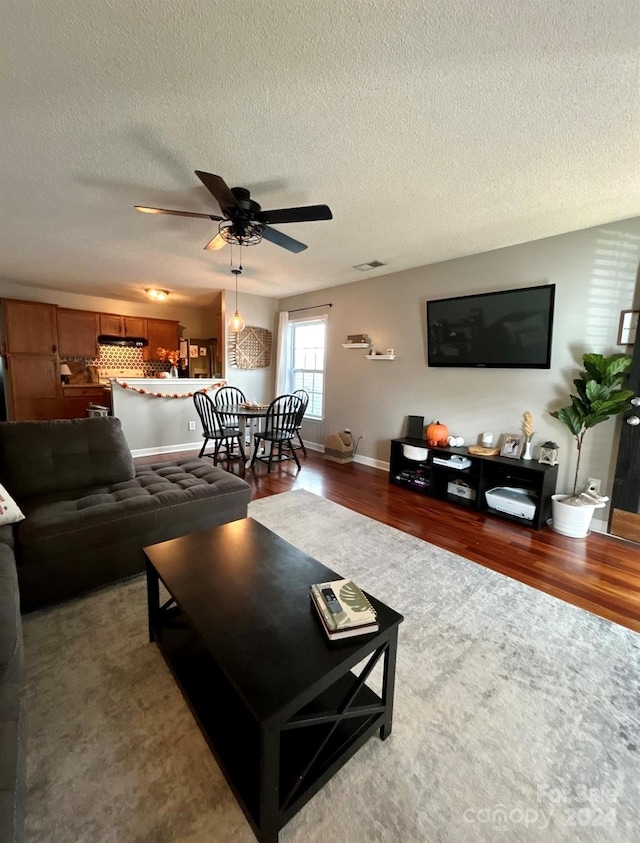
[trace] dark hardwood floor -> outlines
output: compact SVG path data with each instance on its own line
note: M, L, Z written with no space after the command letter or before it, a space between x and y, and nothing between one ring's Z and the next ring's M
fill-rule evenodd
M301 456L302 470L298 472L292 462L274 466L268 476L266 465L260 464L253 470L243 470L237 462L231 469L253 486L253 499L301 488L332 500L348 508L469 559L636 631L640 633L640 545L595 533L584 539L566 538L547 528L537 531L491 516L487 516L389 484L387 472L353 463L342 465L326 461L321 454L309 451L307 458ZM136 464L160 462L163 456L136 458ZM166 459L198 455L194 452L166 455Z

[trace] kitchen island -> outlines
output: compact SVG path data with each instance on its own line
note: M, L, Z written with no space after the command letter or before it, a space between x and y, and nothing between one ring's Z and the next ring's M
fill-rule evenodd
M128 379L110 378L113 416L120 419L125 437L133 456L142 456L200 448L203 442L202 427L193 399L194 392L205 390L212 398L216 390L227 382L221 379L202 378L198 379L166 378L132 378Z

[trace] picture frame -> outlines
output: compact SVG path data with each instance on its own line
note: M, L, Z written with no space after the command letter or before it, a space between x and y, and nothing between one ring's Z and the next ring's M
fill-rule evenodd
M500 451L500 456L519 459L523 451L526 439L525 434L505 433L502 436L502 443Z
M631 345L635 344L636 335L640 310L622 310L620 316L617 343L619 345Z

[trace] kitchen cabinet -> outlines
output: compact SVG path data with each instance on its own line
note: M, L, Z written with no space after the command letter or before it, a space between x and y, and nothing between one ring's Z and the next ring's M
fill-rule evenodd
M57 356L17 355L11 354L6 357L6 374L5 385L7 401L7 412L9 420L14 421L55 419L60 417L60 391L59 362Z
M98 330L97 314L87 311L59 308L57 313L58 331L59 355L63 358L69 357L94 358L98 357L97 336Z
M4 384L8 419L17 421L28 420L42 420L58 418L60 411L60 386L56 305L5 299L2 303L2 338L5 372Z
M4 299L2 303L3 317L3 339L6 353L17 354L51 355L57 353L58 345L56 312L58 308L54 305L34 302Z
M147 319L136 317L124 316L124 335L127 337L147 337L147 333L148 329L147 324Z
M99 326L99 333L102 334L114 336L124 336L124 318L125 317L113 314L105 314L102 313L98 314Z
M86 416L86 412L89 404L97 404L108 407L110 406L110 396L105 391L102 385L77 386L72 385L62 387L63 403L63 410L62 417L70 419L73 418L82 418Z
M130 337L146 337L147 331L147 320L140 317L136 317L98 313L99 325L99 333L115 336Z
M149 319L147 321L147 333L149 344L147 350L149 360L159 360L158 348L162 348L170 350L177 350L179 347L179 325L178 321Z

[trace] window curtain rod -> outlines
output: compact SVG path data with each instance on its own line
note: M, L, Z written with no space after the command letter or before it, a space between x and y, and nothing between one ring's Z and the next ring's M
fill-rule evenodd
M292 310L286 311L289 313L293 313L305 310L318 308L323 307L328 307L330 308L334 305L331 303L321 304L312 306L304 307Z

